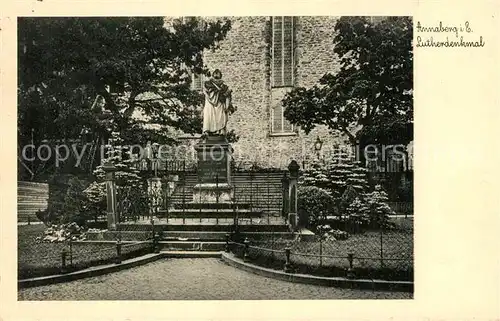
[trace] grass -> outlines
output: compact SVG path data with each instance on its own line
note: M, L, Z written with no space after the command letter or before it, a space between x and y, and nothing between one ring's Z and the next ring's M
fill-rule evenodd
M35 225L28 225L18 226L18 278L21 279L47 275L58 274L62 272L62 252L65 248L68 252L70 247L68 242L60 243L39 243L34 240L39 236L43 236L43 233L46 228L42 223ZM82 243L76 243L71 245L71 255L67 255L67 267L66 271L71 271L85 268L91 266L113 262L116 258L116 246L108 244ZM142 244L124 247L122 247L123 259L130 257L139 255L148 250L147 244Z
M398 279L407 280L413 278L413 225L411 219L399 219L396 223L396 229L387 231L368 231L364 233L352 234L345 240L320 240L316 238L311 241L293 242L290 247L291 251L290 260L300 271L304 273L328 276L334 276L345 275L345 271L350 267L348 255L353 253L353 268L361 275L371 278ZM277 239L263 242L254 242L250 252L254 259L270 267L278 266L280 269L285 259L284 250L288 244L288 240ZM267 249L273 249L280 252L272 252Z

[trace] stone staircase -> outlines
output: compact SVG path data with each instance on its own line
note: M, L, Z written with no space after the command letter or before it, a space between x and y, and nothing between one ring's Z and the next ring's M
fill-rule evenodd
M154 226L155 233L160 235L159 247L161 251L223 251L225 247L227 235L232 232L233 226L231 225L186 224L182 225L175 225L163 223L159 223ZM120 223L117 231L108 231L87 233L87 240L92 241L114 241L120 238L123 242L134 241L143 241L153 238L152 225L144 223ZM291 240L294 235L288 231L288 227L284 224L278 225L249 225L239 225L240 236L243 238L247 237L252 240L286 239Z
M234 194L237 203L245 204L249 204L253 210L274 214L280 214L282 209L282 182L283 172L261 173L253 173L253 176L248 172L235 172L232 177L232 183L234 187ZM193 201L193 188L198 182L196 174L188 174L183 181L179 182L169 199L170 206L175 209L182 209L183 205Z
M17 194L17 217L18 222L25 222L29 221L33 222L38 220L35 213L39 210L44 210L48 207L49 189L48 184L42 183L38 183L22 181L18 181Z
M160 235L159 247L161 251L176 252L215 252L224 250L228 233L233 233L235 216L238 220L238 230L240 237L255 240L284 239L290 239L294 236L289 230L282 215L282 172L270 173L238 173L232 175L232 184L235 189L235 202L222 202L218 203L196 202L193 198L193 188L198 182L196 174L188 174L178 182L168 201L168 209L160 210L154 223L154 232ZM119 238L123 241L138 241L151 239L153 234L153 225L147 220L142 221L119 223L116 231L108 231L88 234L87 238L91 240L112 241Z

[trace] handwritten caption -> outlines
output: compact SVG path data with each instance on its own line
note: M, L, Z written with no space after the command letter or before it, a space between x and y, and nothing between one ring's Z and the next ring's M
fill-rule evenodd
M416 47L436 47L440 48L459 47L485 47L485 42L482 36L475 35L473 30L469 21L465 21L465 23L454 25L447 25L441 21L437 24L433 25L422 25L418 20L416 27L417 34L431 34L430 36L424 35L417 35L416 40Z

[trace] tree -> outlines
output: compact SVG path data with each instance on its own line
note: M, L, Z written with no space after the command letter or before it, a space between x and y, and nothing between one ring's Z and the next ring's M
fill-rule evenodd
M394 137L407 143L412 140L412 131L406 129L407 125L413 123L413 82L412 21L411 17L389 17L377 23L372 23L368 17L341 17L335 25L336 34L333 40L335 46L334 53L340 57L340 69L337 73L328 72L320 80L318 84L309 89L298 87L286 95L282 103L285 108L285 117L308 133L317 125L326 125L331 131L340 131L349 137L351 143L355 145L362 136L352 132L353 127L360 129L372 127L371 131L379 131L378 137L387 137L388 119L395 125L390 131L398 132Z
M364 227L370 224L370 218L368 206L366 204L361 198L357 197L346 207L345 213L346 221L350 224L349 229L353 232L360 232L362 227Z
M135 219L140 215L145 215L148 210L149 200L144 179L139 175L139 171L136 166L136 161L134 157L131 157L130 153L123 144L124 141L119 132L112 132L111 137L107 146L107 155L102 164L98 166L93 173L96 179L84 192L87 198L87 209L94 211L101 212L106 203L102 202L106 199L106 192L105 179L106 173L104 169L104 164L109 163L113 164L115 168L115 182L117 190L117 194L118 208L122 215L126 215Z
M80 226L85 224L86 220L86 216L84 211L84 207L85 197L83 191L85 187L84 183L77 178L73 177L69 180L69 184L64 201L63 210L63 214L61 218L61 223L66 223L75 222Z
M143 144L149 140L162 144L172 142L173 131L180 130L187 133L201 132L200 106L203 98L199 92L190 89L190 72L203 73L207 71L203 64L202 56L203 50L214 50L230 29L230 21L204 21L198 18L178 19L168 26L163 17L87 17L39 18L20 18L18 22L18 55L19 145L23 146L30 143L33 129L34 143L38 144L44 139L58 139L77 138L84 129L98 137L107 136L110 131L119 131L126 143Z
M299 220L301 225L316 229L316 227L326 220L327 216L333 214L333 205L334 200L328 192L320 188L313 186L305 186L298 190L298 205Z
M377 227L390 227L392 226L389 221L389 215L393 215L395 214L388 204L388 199L387 194L380 185L376 185L373 191L365 195L365 199L367 204L369 216L370 224Z
M325 190L334 198L337 206L340 205L342 196L348 187L350 187L355 190L358 195L366 192L368 188L368 183L367 170L361 166L360 162L355 161L350 158L341 158L337 159L333 159L327 159L324 163L314 162L304 172L301 179L301 183L306 186L315 186Z

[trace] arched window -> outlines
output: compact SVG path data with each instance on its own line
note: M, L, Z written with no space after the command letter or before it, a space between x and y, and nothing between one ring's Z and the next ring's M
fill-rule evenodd
M272 89L271 116L271 134L294 134L294 127L284 116L284 108L281 103L284 93L293 87L295 83L295 71L296 21L296 17L286 16L277 16L271 18L271 55L271 77L270 81Z
M290 87L294 86L295 54L295 18L288 16L279 16L277 17L272 17L272 62L271 66L272 70L272 87Z

